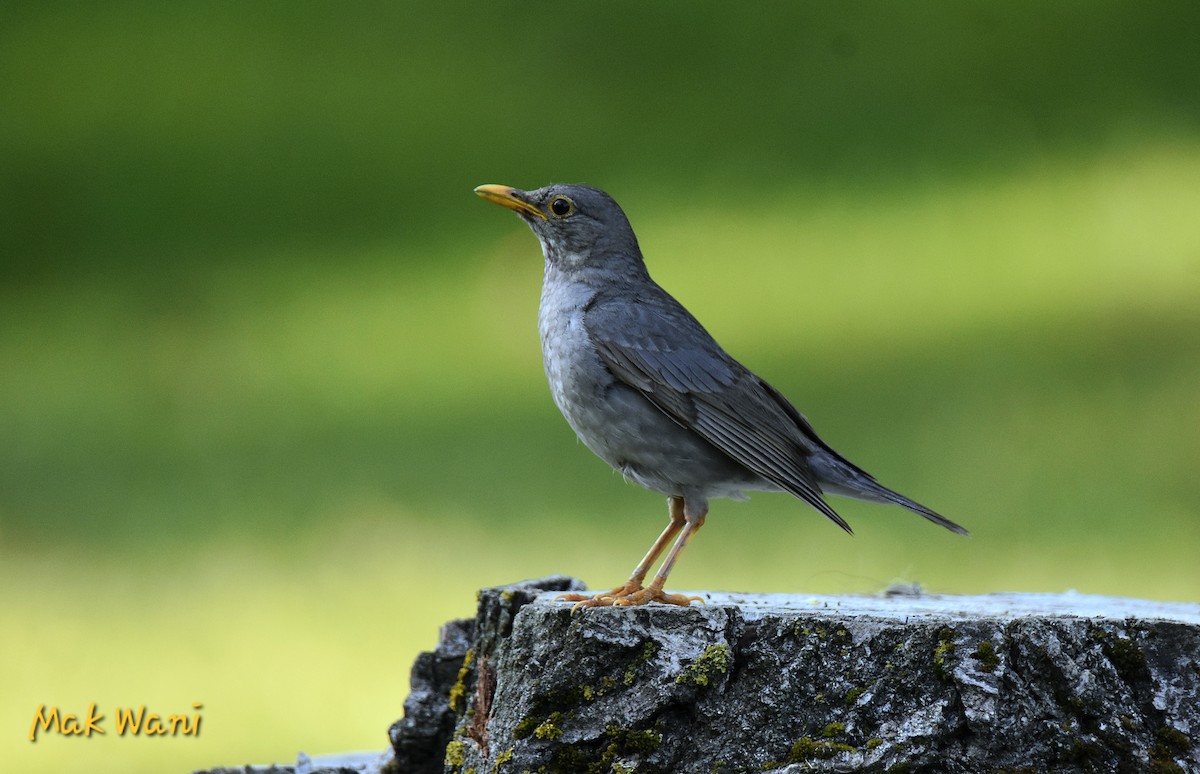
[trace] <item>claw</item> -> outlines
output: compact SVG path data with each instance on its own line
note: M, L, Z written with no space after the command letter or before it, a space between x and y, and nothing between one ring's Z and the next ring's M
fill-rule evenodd
M608 592L603 592L590 596L572 593L558 595L556 599L575 603L572 609L572 615L581 608L602 607L624 607L645 605L653 602L687 607L693 601L704 602L700 597L669 593L653 588L644 588L639 584L627 583Z

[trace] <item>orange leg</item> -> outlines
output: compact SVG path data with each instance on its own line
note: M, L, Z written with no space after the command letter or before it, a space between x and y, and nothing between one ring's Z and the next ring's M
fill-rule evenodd
M563 594L557 598L577 603L573 609L582 607L643 605L652 601L685 606L701 598L665 593L663 588L670 572L686 544L705 522L706 511L696 514L687 514L683 497L669 497L670 522L635 569L633 575L625 584L610 591L591 596L576 594ZM654 562L674 537L674 543L648 588L641 586Z
M683 529L685 524L684 505L683 499L679 497L668 497L670 522L635 569L627 585L635 585L640 588L651 567L668 543Z
M706 513L702 513L694 517L687 519L687 523L675 542L651 583L648 589L659 593L665 585L668 576L682 552L690 540L699 530L703 525L706 519Z

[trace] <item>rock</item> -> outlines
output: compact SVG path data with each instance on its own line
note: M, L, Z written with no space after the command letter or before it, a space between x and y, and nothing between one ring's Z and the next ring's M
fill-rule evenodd
M248 765L241 767L223 767L194 772L194 774L379 774L383 766L393 760L393 755L372 751L316 756L309 756L302 752L298 754L295 764Z
M390 729L395 757L384 769L395 772L622 771L663 772L766 771L867 772L1090 771L1171 772L1200 771L1200 606L1071 594L925 595L916 590L876 597L702 594L707 605L572 610L541 589L580 589L579 582L560 577L482 591L477 619L447 624L437 651L418 658L405 718Z
M412 668L409 695L404 704L405 716L389 728L394 757L387 770L407 774L429 774L443 771L448 745L470 702L472 709L480 702L477 698L481 663L487 676L491 674L490 659L499 647L511 634L513 619L519 610L534 600L543 592L583 591L585 587L580 581L563 575L544 578L480 590L477 618L455 620L443 625L436 650L419 654Z
M453 733L457 718L450 704L452 688L457 684L453 698L455 707L459 705L463 682L469 675L468 670L474 657L472 646L475 634L475 622L470 619L458 619L442 626L435 651L420 653L412 666L410 680L410 693L404 703L405 716L391 726L389 734L395 756L395 767L398 771L420 773L442 771L445 746ZM460 679L459 670L464 670Z

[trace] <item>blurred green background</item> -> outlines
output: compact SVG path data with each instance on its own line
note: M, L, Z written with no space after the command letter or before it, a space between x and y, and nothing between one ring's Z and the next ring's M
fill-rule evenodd
M720 503L672 577L674 588L796 592L872 592L898 579L946 592L1065 591L1196 601L1200 592L1200 54L1197 3L980 3L664 4L5 3L0 12L0 755L17 770L171 771L386 745L386 726L400 715L412 657L434 643L439 622L472 613L475 588L561 571L606 588L624 579L666 519L661 498L624 483L575 441L544 388L535 322L542 259L534 239L517 219L470 194L478 183L588 182L610 190L631 216L654 276L695 312L726 348L793 398L828 441L889 484L971 528L962 540L898 509L839 501L854 539L783 494ZM118 738L110 714L119 705L182 714L204 702L200 738ZM110 715L106 737L25 739L39 703L85 714L89 701Z

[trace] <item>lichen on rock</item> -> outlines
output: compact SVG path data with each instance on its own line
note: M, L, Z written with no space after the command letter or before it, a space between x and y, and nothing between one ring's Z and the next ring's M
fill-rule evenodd
M427 743L438 745L435 768L398 771L555 772L739 772L779 770L828 772L1115 771L1200 771L1200 606L1066 595L820 597L710 594L703 606L572 609L537 590L541 582L484 590L470 640L440 655L442 712L452 721ZM491 684L478 678L480 658L495 670ZM393 733L398 751L414 737ZM557 592L573 582L560 578L549 582Z

